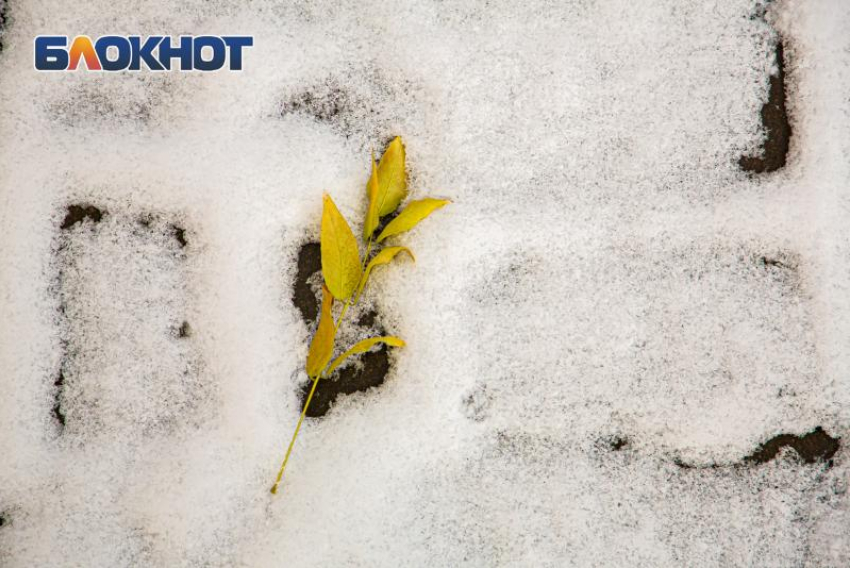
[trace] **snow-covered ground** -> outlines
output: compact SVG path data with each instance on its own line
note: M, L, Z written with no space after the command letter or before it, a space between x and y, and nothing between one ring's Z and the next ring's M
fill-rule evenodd
M322 2L7 0L0 64L0 563L8 567L226 566L850 567L850 465L843 442L850 434L850 7L846 0L646 0ZM385 329L409 342L394 354L383 386L338 398L326 416L305 422L280 495L268 493L299 412L309 327L291 300L300 247L317 236L324 190L353 222L363 217L370 149L380 150L394 134L405 139L412 195L450 198L453 202L402 239L418 257L377 274L369 288ZM39 34L254 34L242 73L37 73L33 68L33 38ZM741 170L740 157L758 156L766 139L761 113L779 71L776 47L784 45L785 101L792 134L786 164L764 174Z

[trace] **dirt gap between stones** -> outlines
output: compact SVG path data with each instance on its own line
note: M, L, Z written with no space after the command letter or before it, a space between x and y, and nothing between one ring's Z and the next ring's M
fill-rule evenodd
M106 210L88 203L75 203L67 206L65 216L59 228L62 234L59 245L60 250L66 248L65 233L78 224L89 222L94 226L102 221L105 216L109 214ZM53 383L53 404L51 413L60 435L64 433L67 420L62 404L64 390L66 386L65 367L69 356L67 343L62 341L59 370ZM188 245L185 228L171 222L167 227L182 249ZM181 339L191 337L192 329L189 322L184 320L174 331L176 337ZM137 218L139 225L146 229L150 228L157 216L147 213ZM57 285L62 286L63 277L63 269L60 265ZM66 306L61 302L58 308L63 315L66 311Z
M786 109L786 94L784 44L781 38L777 40L775 50L775 62L778 72L769 76L769 86L768 99L764 104L761 110L761 120L766 136L761 148L761 156L742 156L739 160L739 165L742 170L758 174L773 172L785 166L789 149L792 132Z
M840 438L829 436L822 427L818 426L813 430L803 435L797 435L784 433L773 437L763 443L752 453L745 457L739 462L728 464L694 465L676 458L674 464L683 469L716 469L722 467L745 467L762 465L776 458L784 448L792 448L801 462L808 465L819 463L824 463L827 467L831 467L833 458L840 448Z
M390 370L390 362L388 348L382 345L380 349L362 354L356 364L348 364L340 368L331 376L320 381L307 412L306 417L318 418L326 415L340 395L346 395L365 391L383 384ZM315 322L319 312L320 299L310 285L310 279L321 270L321 252L319 243L309 242L301 246L298 255L296 277L293 286L292 302L299 310L304 321L308 326ZM373 310L369 310L350 322L360 328L373 331L375 335L385 335L386 332L380 322L379 314ZM301 405L305 403L312 385L309 380L299 386Z

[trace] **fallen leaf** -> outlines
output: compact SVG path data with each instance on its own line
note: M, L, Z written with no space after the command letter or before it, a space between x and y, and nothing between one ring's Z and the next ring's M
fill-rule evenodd
M379 193L378 170L373 153L372 158L372 172L369 180L367 184L368 208L364 225L364 239L370 238L378 225L379 221L379 208L378 197Z
M330 197L326 193L324 199L320 238L322 271L325 283L335 298L342 301L348 299L357 287L361 276L361 267L357 241L350 227Z
M359 342L334 360L328 372L328 376L345 361L349 357L354 354L366 352L378 343L383 343L395 347L403 347L407 344L401 339L394 336L383 336L365 339Z
M424 199L410 202L400 214L387 225L378 237L377 242L381 242L387 238L410 230L436 210L451 202L449 200L445 200L429 198Z
M335 337L335 327L332 312L334 298L326 286L323 286L323 290L321 312L318 326L309 348L306 365L307 374L312 378L319 376L329 361L333 352Z
M377 173L378 185L378 216L382 217L396 210L401 202L407 196L407 187L405 163L405 150L400 137L396 137L390 144L380 160Z

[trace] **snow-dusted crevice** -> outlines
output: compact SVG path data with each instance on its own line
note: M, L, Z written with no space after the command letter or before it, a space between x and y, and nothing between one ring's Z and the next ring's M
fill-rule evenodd
M786 106L786 69L788 65L784 37L771 27L774 33L773 59L768 78L767 98L761 109L760 114L764 138L757 154L742 156L739 161L740 169L758 174L773 172L785 166L789 151L792 130ZM761 6L757 17L765 20L768 7Z

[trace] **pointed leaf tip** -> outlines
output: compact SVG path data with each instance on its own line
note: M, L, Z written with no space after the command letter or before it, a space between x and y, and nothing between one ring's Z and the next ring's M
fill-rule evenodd
M405 157L405 149L400 136L397 136L390 144L380 159L377 175L379 183L378 200L378 217L382 217L396 210L407 194L407 187Z
M378 198L380 190L379 185L379 177L377 165L373 151L372 158L372 169L370 178L367 184L368 207L364 224L364 239L370 238L378 225L379 221L379 211L380 205L378 202Z

